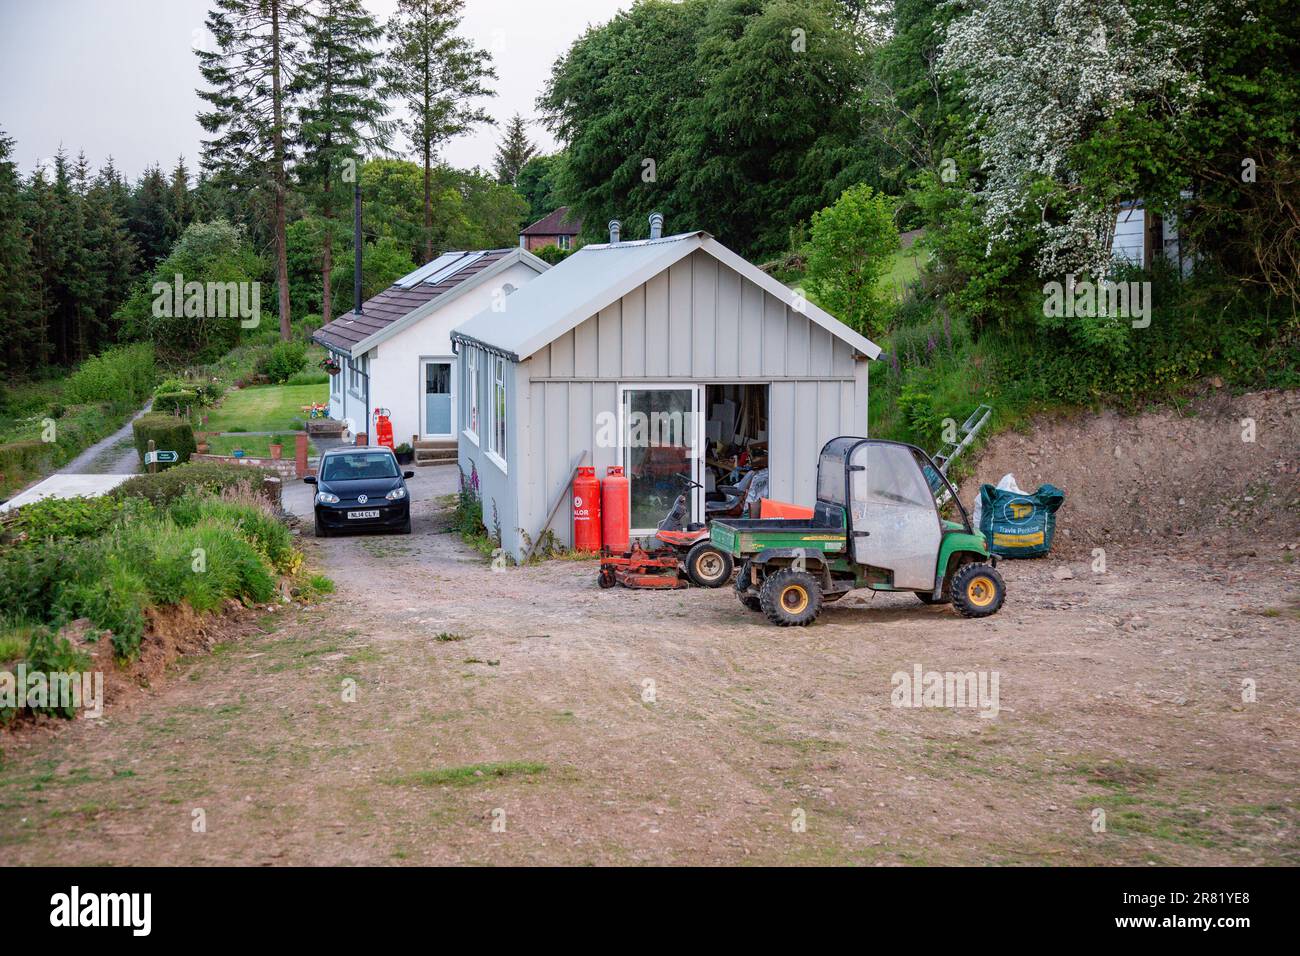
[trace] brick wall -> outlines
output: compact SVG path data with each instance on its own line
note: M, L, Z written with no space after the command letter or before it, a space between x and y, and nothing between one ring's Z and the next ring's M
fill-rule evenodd
M524 237L527 244L526 249L533 252L548 245L559 245L559 237L554 235L528 235ZM571 241L577 237L571 237Z

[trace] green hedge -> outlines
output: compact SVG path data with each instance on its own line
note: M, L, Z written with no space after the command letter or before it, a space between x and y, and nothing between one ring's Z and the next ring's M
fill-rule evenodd
M13 474L23 474L39 468L52 455L53 445L35 440L24 440L0 444L0 475Z
M155 392L152 411L162 413L181 412L201 405L198 393L194 391Z
M218 495L227 489L243 487L257 493L263 480L271 472L249 466L234 465L217 462L190 462L155 474L144 474L132 477L113 490L112 495L117 498L132 497L143 498L156 504L172 502L192 491Z
M196 449L193 429L189 422L169 414L153 412L139 417L133 423L134 441L142 463L151 438L154 442L156 449L162 451L177 451L180 463L187 462ZM160 465L161 469L172 465Z

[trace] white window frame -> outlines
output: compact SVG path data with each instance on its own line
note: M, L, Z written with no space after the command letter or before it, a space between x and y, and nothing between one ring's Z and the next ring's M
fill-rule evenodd
M630 454L631 450L627 442L630 423L626 419L627 393L633 391L685 391L691 393L694 424L692 439L694 454L691 459L690 478L702 486L704 482L705 424L707 416L704 410L706 395L706 385L692 382L637 382L633 383L620 383L618 387L618 462L623 466L630 482L632 473ZM693 490L690 500L691 504L689 521L694 522L702 521L705 513L705 488L699 486ZM657 528L630 528L631 537L648 537L655 534Z
M358 359L348 359L348 374L349 378L348 387L349 394L357 398L363 398L364 389L362 377L368 370L368 356L363 356Z
M477 445L480 441L479 434L480 380L479 353L477 349L465 348L466 399L465 403L466 415L464 434Z
M567 235L559 235L557 238L557 247L562 250L567 250L571 248L571 237Z
M507 436L506 431L508 420L506 403L508 395L506 384L506 358L488 353L488 365L490 373L488 381L489 393L489 400L487 412L487 453L503 471L507 469Z

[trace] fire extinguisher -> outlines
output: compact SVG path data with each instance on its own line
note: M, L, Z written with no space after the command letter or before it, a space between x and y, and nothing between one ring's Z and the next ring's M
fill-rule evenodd
M621 466L609 466L602 487L602 527L605 544L612 552L621 553L627 551L630 545L630 493L629 482Z
M393 429L390 418L390 411L386 408L376 408L374 412L375 424L376 445L394 449Z
M594 467L579 467L573 483L573 547L575 551L599 552L601 548L601 493L600 484L596 478Z

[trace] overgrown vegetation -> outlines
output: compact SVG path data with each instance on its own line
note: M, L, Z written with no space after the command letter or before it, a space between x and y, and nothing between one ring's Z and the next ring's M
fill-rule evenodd
M150 609L184 604L202 613L220 610L228 599L250 604L275 599L280 579L299 578L294 590L302 598L330 592L333 584L319 574L301 574L302 560L288 529L247 484L248 469L241 469L243 481L214 480L218 468L188 464L165 474L138 476L116 495L90 499L49 499L26 506L0 520L0 648L13 658L17 644L26 642L22 655L30 669L75 670L84 666L84 655L58 634L72 620L87 618L94 639L110 639L116 658L127 663L138 656Z
M459 489L455 497L451 530L459 534L464 542L477 550L486 557L491 557L501 548L501 536L499 527L493 532L488 530L483 521L483 504L480 496L477 470L471 465L471 474L467 477L463 472L459 472Z
M114 499L142 498L153 504L168 504L192 492L213 495L223 495L228 493L249 494L255 493L268 472L248 466L209 462L191 462L154 474L143 474L132 477L114 489L110 497Z
M64 381L50 381L0 388L0 498L70 460L118 428L150 393L157 375L153 349L145 343L111 349L87 361Z

